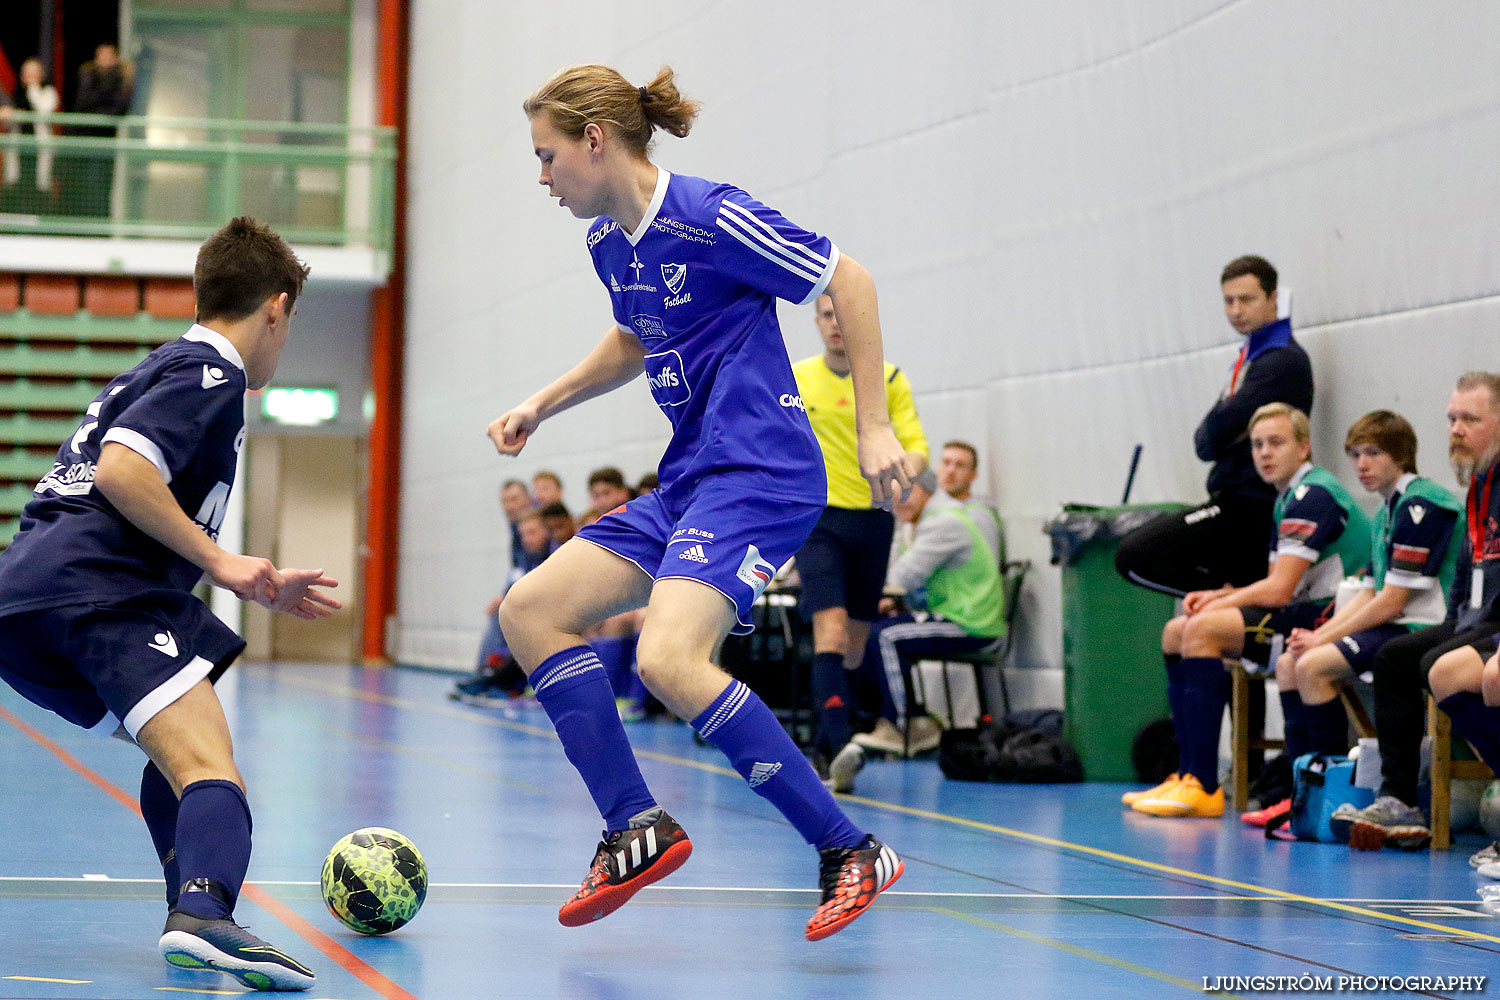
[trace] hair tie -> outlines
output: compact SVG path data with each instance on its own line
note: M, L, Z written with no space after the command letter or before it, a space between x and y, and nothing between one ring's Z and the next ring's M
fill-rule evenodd
M638 88L639 97L642 104L649 103L651 96L646 86L642 86Z

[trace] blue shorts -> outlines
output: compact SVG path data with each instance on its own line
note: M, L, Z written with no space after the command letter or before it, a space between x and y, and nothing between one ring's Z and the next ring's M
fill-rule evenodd
M1245 637L1241 657L1267 668L1274 667L1276 659L1284 649L1284 640L1294 628L1314 629L1332 613L1331 600L1293 603L1279 608L1244 606L1239 608L1244 622Z
M751 608L779 568L801 548L823 509L822 501L809 503L766 497L730 483L709 481L696 489L680 507L666 503L660 490L632 500L581 529L577 536L630 561L653 579L693 579L720 592L734 605L736 618L733 634L747 634L753 630Z
M0 680L34 703L83 728L108 738L121 723L133 739L145 723L203 679L216 680L244 650L245 642L190 593L166 589L146 591L125 600L63 606L0 617Z
M1408 634L1409 630L1407 626L1389 623L1357 632L1337 640L1335 644L1355 675L1359 676L1373 671L1373 663L1375 655L1384 644L1392 639Z

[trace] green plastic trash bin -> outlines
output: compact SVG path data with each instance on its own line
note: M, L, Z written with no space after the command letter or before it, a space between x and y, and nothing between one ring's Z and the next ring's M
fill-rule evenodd
M1069 504L1044 527L1052 538L1053 562L1061 564L1066 737L1079 752L1087 781L1136 781L1130 748L1143 726L1170 715L1160 645L1161 629L1173 614L1173 598L1126 582L1115 570L1114 561L1120 538L1157 515L1188 509L1185 504L1144 504L1103 507Z

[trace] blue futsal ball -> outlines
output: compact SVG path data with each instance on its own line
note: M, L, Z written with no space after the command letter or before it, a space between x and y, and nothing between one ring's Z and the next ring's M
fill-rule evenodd
M332 914L350 928L365 935L380 935L396 930L415 916L425 900L428 876L424 859L411 841L397 832L385 828L371 827L356 831L339 840L330 851L323 865L321 883L325 903Z

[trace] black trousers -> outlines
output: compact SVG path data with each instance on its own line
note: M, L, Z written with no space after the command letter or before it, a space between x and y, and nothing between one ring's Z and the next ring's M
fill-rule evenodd
M1382 781L1380 794L1393 796L1412 806L1416 805L1421 742L1425 733L1425 692L1428 688L1428 673L1436 660L1444 654L1493 635L1500 627L1500 623L1488 622L1462 632L1445 622L1392 639L1383 645L1374 658L1373 664L1376 725L1381 759Z
M1274 500L1225 495L1215 497L1191 510L1174 514L1163 514L1125 536L1118 546L1115 563L1117 571L1132 583L1179 597L1191 591L1215 589L1227 583L1242 587L1266 577Z

